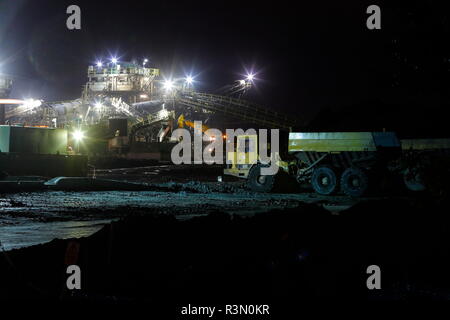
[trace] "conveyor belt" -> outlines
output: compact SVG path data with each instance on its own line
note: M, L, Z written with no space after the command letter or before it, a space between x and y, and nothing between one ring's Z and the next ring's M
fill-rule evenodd
M205 109L209 111L215 112L234 117L244 121L248 121L261 126L269 128L276 128L284 130L289 130L294 126L298 125L298 121L290 115L285 114L269 109L261 107L249 102L242 100L224 96L201 93L192 92L188 93L179 93L176 98L176 102L182 105L194 108Z

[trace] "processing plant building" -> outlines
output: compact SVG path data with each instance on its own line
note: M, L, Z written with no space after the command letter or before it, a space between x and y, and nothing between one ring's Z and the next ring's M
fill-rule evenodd
M106 67L90 65L88 68L88 81L85 86L83 96L86 98L93 95L100 94L117 95L125 98L125 102L130 104L138 102L143 99L147 100L155 93L154 80L159 74L159 69L149 68L130 62L125 62L121 63L109 63Z

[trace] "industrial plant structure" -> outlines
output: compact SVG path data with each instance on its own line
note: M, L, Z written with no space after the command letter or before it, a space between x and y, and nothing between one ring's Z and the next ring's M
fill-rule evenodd
M393 171L402 174L409 189L414 189L418 185L423 189L421 165L406 158L407 153L423 154L423 149L411 148L401 151L401 141L397 141L396 133L372 132L305 133L299 130L299 120L289 115L242 100L244 94L251 88L254 80L253 74L228 86L219 94L202 93L195 90L192 76L175 80L162 78L159 69L145 67L145 63L140 64L115 60L105 65L101 62L87 67L87 80L79 99L56 102L26 101L22 105L9 107L5 115L8 126L0 127L0 150L9 154L84 155L90 157L91 166L95 166L97 161L133 160L146 161L150 160L170 162L171 149L179 141L171 136L175 128L187 128L193 131L195 119L202 121L202 133L211 126L209 122L229 118L256 128L275 128L302 137L314 135L314 139L282 139L281 144L287 146L285 142L289 140L289 151L295 153L295 158L277 162L280 167L301 182L310 182L318 193L330 194L336 190L338 178L345 194L356 196L362 195L368 187L368 173L377 163L378 155L389 149L394 151L388 160L396 162ZM224 173L247 179L251 188L258 191L270 191L274 185L274 177L263 177L258 173L261 166L257 152L253 155L245 155L246 159L258 159L251 163L236 163L236 154L230 153L229 166ZM438 145L427 143L427 159L432 158L437 151L449 150L448 139ZM2 79L2 95L7 95L11 87L11 80ZM256 140L257 136L242 136L237 139ZM87 165L85 158L78 161ZM78 169L67 174L84 171Z
M87 67L87 81L83 87L80 98L65 101L30 103L23 105L8 107L5 116L7 123L13 125L44 126L50 128L63 128L69 131L68 146L77 153L126 157L148 158L157 160L168 159L171 147L175 141L171 141L171 133L178 126L194 129L188 124L197 119L206 123L214 118L222 120L227 117L262 126L277 127L288 127L296 124L291 117L248 103L240 98L252 87L253 79L252 74L244 80L240 80L226 87L220 95L203 94L194 90L194 78L190 76L176 80L163 78L159 69L146 67L146 63L126 62L113 59L107 63L98 62ZM84 139L82 143L73 138L75 132L83 132Z
M0 75L0 99L3 99L8 97L10 93L12 86L12 80L5 76L1 74ZM4 104L0 102L0 125L4 123L5 121L5 106Z
M11 79L0 75L0 177L11 175L37 175L49 177L62 175L67 176L83 176L87 174L87 157L74 154L68 144L68 130L49 125L45 120L52 108L48 105L44 105L38 100L24 100L8 99L13 84ZM17 125L10 122L15 116L30 121ZM36 125L32 125L34 121L39 121ZM6 105L10 105L6 113ZM8 123L5 126L5 119Z
M102 64L88 66L88 81L84 87L83 96L84 100L89 100L97 96L101 98L102 95L107 94L112 96L115 95L120 98L126 103L131 104L142 101L145 101L154 96L155 92L155 86L154 79L160 75L159 69L153 68L148 68L134 63L127 62L123 63L111 63L104 67Z
M12 80L5 76L0 74L0 98L3 98L8 97L12 87Z

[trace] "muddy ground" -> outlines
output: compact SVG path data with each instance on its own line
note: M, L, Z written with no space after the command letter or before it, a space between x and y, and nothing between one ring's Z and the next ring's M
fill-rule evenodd
M215 305L253 303L268 304L276 310L276 302L282 302L299 314L298 306L312 299L326 299L351 301L370 300L415 300L419 299L446 300L450 298L450 259L448 206L441 204L426 207L414 206L405 200L392 200L372 200L360 203L336 215L314 204L301 204L293 208L277 209L251 216L231 215L219 211L209 214L181 220L158 209L133 210L134 214L107 225L91 236L77 239L55 240L48 243L5 252L0 255L0 299L21 298L129 304L142 303L153 311L163 305L164 318L179 318L179 304ZM65 285L67 265L77 264L82 270L82 289L74 291L67 290ZM367 290L367 266L378 265L382 273L382 290Z
M191 166L157 165L148 167L127 168L96 170L96 178L101 179L109 179L147 184L157 191L105 191L91 192L46 191L5 194L0 198L0 239L2 246L6 250L47 242L55 238L62 239L87 236L100 229L103 225L123 217L148 210L156 211L160 213L173 215L179 219L186 219L197 216L207 215L218 211L231 214L250 215L276 209L293 208L303 203L315 204L333 213L337 213L362 201L388 198L379 196L354 199L342 195L330 196L320 196L307 189L291 189L286 193L276 193L264 194L251 192L245 186L245 181L234 177L222 175L223 166ZM222 176L222 182L217 182L218 176ZM405 198L405 195L397 195L396 198Z
M144 183L152 187L151 191L125 191L69 192L49 190L36 192L2 194L0 201L0 239L2 252L0 256L0 299L19 298L95 301L111 303L137 301L156 304L166 301L190 303L194 301L236 303L252 302L265 303L279 299L339 298L348 299L450 299L450 278L447 274L450 264L450 229L448 200L424 195L411 195L401 192L390 195L376 195L355 199L342 196L319 196L306 189L291 190L286 193L258 194L247 190L243 182L232 177L223 177L224 182L217 182L217 176L222 175L222 167L160 166L97 170L97 178ZM83 290L71 293L64 289L65 267L75 263L83 269ZM368 265L378 265L383 269L383 291L367 291L366 282Z

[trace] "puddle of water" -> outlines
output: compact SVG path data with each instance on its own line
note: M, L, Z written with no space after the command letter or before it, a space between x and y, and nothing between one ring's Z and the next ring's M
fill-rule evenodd
M56 238L62 239L86 237L91 235L101 229L106 224L110 223L112 220L95 220L91 221L77 221L55 222L30 222L19 225L0 225L0 240L3 246L4 250L11 250L48 242Z

